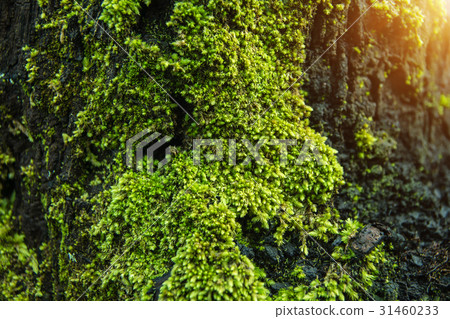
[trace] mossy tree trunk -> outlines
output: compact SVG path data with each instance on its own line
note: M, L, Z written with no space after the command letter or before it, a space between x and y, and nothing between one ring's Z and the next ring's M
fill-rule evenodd
M14 266L3 267L1 299L76 299L81 296L94 299L368 299L374 296L385 299L449 298L445 293L445 267L435 268L444 261L448 247L450 199L450 28L437 1L383 2L366 12L373 1L250 1L148 1L126 0L81 1L86 13L72 1L6 1L0 2L0 182L3 205L1 217L5 230L0 246L11 261L18 258L14 288L5 274ZM293 169L260 168L254 165L240 170L221 166L195 167L188 161L191 138L254 138L260 137L310 139L318 144L328 164L321 167L312 163ZM123 164L125 140L146 127L176 137L177 156L163 174L150 176L129 169ZM358 258L346 245L364 224L381 221L391 236L368 255ZM201 125L195 125L140 68L152 74ZM346 267L347 273L341 272L306 234L305 230ZM136 238L141 240L118 263L111 264ZM111 265L111 271L86 292L92 282ZM131 54L132 59L111 39L105 29ZM22 246L18 257L7 247ZM361 282L367 293L350 280L350 276ZM407 282L406 276L419 270L423 271ZM253 122L270 106L270 110L253 126ZM301 75L301 82L283 93Z

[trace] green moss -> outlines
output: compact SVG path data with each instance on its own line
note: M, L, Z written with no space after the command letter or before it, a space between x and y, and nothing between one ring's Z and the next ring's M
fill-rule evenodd
M12 205L14 201L14 194L11 199L1 199L0 202L0 300L33 300L42 296L40 285L36 279L39 272L39 267L36 254L33 250L28 248L24 240L24 235L16 232L13 225L14 219L12 216Z
M450 108L450 95L446 95L442 94L440 96L439 106L438 108L439 114L443 115L444 113L444 109L446 108Z
M336 263L332 262L326 269L326 275L322 278L316 278L312 281L308 282L305 276L300 271L299 267L293 268L292 275L298 278L297 283L289 288L280 290L278 294L275 296L275 300L364 300L368 298L366 292L374 296L371 288L374 281L380 273L380 270L391 269L391 265L385 265L391 258L386 253L383 244L375 248L372 252L361 258L357 258L352 250L348 246L350 239L354 237L363 225L355 220L347 219L345 222L339 225L335 232L339 234L341 243L336 246L331 254L332 258L345 268L344 272ZM347 267L350 263L357 267ZM314 231L309 233L315 237Z
M31 194L31 188L38 183L39 177L39 175L34 164L34 160L32 159L31 158L30 164L24 167L21 167L21 174L23 177L23 185L24 187L27 191L30 196Z
M129 29L132 24L135 23L136 16L138 15L141 8L142 3L148 6L151 2L151 0L138 0L140 1L132 0L105 0L102 2L102 6L104 9L100 18L102 20L108 25L109 29L114 29L118 33L125 30Z
M3 188L3 183L8 180L10 180L14 178L14 173L13 164L15 163L15 159L10 150L8 149L5 153L1 152L0 155L0 193L2 192Z
M336 151L326 144L326 139L309 127L308 118L312 109L307 105L299 83L287 90L302 74L302 65L305 61L305 39L310 22L320 3L328 16L338 17L348 4L334 7L331 1L248 1L200 0L180 1L175 4L166 34L159 34L156 27L145 28L150 34L139 35L133 28L143 1L106 0L89 2L88 10L94 10L96 4L102 7L101 18L121 41L129 55L123 53L116 43L106 36L98 38L95 24L75 5L63 0L60 7L49 9L42 1L43 13L38 29L48 36L46 49L30 48L27 67L30 86L29 93L34 106L59 116L72 115L75 119L70 130L57 135L48 127L40 142L46 145L45 138L60 138L70 154L69 184L65 175L56 176L52 191L41 198L46 214L50 240L43 246L45 271L53 274L51 281L53 291L64 292L58 298L75 299L84 293L86 298L97 300L124 299L151 299L151 291L157 278L170 273L170 278L162 285L160 298L167 300L261 300L270 298L267 285L271 280L266 273L272 265L258 265L240 252L235 243L244 237L247 246L261 250L263 238L270 236L278 246L291 240L306 257L315 244L307 239L305 232L325 244L337 236L347 237L362 225L353 220L343 221L332 207L332 199L343 183L343 171L336 158ZM296 139L300 144L290 148L289 165L280 165L280 146L264 145L261 150L269 165L255 164L230 166L225 162L208 163L203 157L201 167L192 163L189 140L198 137L224 139L249 139L253 144L259 139ZM178 153L164 170L151 175L126 168L122 160L126 140L144 128L170 135L180 134L186 137ZM361 291L347 275L330 266L326 277L306 284L298 268L286 272L295 287L276 296L281 299L362 299ZM172 94L186 103L198 126L179 109L141 68L142 67ZM321 153L322 163L309 156L299 165L294 164L306 142L311 142ZM351 271L368 288L376 273L370 265L369 256L361 262L364 272ZM65 37L70 27L81 31L84 52L79 52ZM356 137L367 152L377 140L366 131L359 131ZM345 247L336 247L336 258L342 261L353 257ZM237 162L241 163L248 156L241 145L237 151ZM71 170L81 173L74 177L70 175ZM161 44L168 39L172 42L167 46ZM27 177L33 170L23 171ZM102 279L91 287L100 275Z
M401 0L393 2L389 1L379 1L371 0L371 4L375 3L373 7L376 9L378 13L384 16L384 22L390 25L395 29L394 33L397 33L405 42L409 42L412 47L420 47L423 45L423 41L420 36L420 30L424 23L425 15L423 8L416 4L415 4L408 0ZM433 16L437 23L444 17L439 10L439 6L436 6L436 15ZM428 2L432 3L435 1L430 1Z

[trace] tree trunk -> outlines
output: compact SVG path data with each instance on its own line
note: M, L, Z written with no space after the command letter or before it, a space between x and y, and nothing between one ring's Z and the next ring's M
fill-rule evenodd
M371 1L349 1L344 6L334 1L317 1L310 7L299 1L218 1L221 5L202 6L209 1L128 1L84 1L82 10L74 3L62 5L56 0L42 1L42 8L34 0L0 2L0 189L4 206L0 219L5 230L0 246L12 264L0 269L2 283L0 299L248 299L325 299L312 285L316 277L320 284L334 280L339 286L335 298L420 300L426 296L448 301L448 267L450 188L450 27L433 0L369 8ZM269 136L274 132L311 139L326 153L326 168L312 165L282 179L280 169L259 168L254 162L246 172L233 172L242 187L219 181L235 168L199 168L201 182L193 176L197 166L184 162L195 138L226 139ZM175 137L171 143L174 160L154 176L125 166L125 141L145 128ZM24 235L21 240L26 246L26 258L14 267L13 238L15 233ZM368 260L373 257L380 274L369 284L359 269L372 273ZM205 269L211 265L214 275L203 281L189 269ZM25 284L12 289L7 272L12 268ZM349 274L368 289L344 288ZM118 2L137 10L139 15L104 5ZM329 254L347 266L344 274L329 258ZM294 188L305 182L305 194L281 184L290 182ZM294 294L292 287L305 287L305 294ZM310 115L302 100L313 109ZM385 266L379 255L386 253ZM421 25L420 13L426 17ZM318 134L328 139L323 143Z

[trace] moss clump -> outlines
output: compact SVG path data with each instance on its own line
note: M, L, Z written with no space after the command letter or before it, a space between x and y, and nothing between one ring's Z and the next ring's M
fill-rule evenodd
M364 299L361 289L333 266L328 267L328 276L308 284L301 281L299 270L279 269L292 279L296 289L271 296L267 284L271 279L270 267L258 258L251 259L241 252L237 243L241 240L249 248L262 251L264 240L270 237L278 247L290 241L305 259L316 244L308 240L310 235L324 245L339 236L344 237L355 220L344 222L332 207L332 199L343 182L343 171L336 158L336 151L326 144L326 139L309 127L308 118L312 109L307 105L299 83L289 86L301 76L305 55L304 40L310 28L308 22L319 7L328 15L341 15L346 6L333 7L331 1L221 1L179 1L174 6L167 34L139 34L134 28L143 1L89 1L88 12L101 8L101 18L112 30L113 35L123 42L126 54L90 20L78 6L62 0L61 7L48 9L43 1L43 16L39 28L44 35L45 48L30 48L28 66L31 98L36 106L58 116L72 118L68 130L58 135L67 153L63 172L55 177L52 192L42 198L49 230L50 239L44 250L46 271L56 275L50 279L57 299L75 299L81 296L97 300L122 299L150 299L157 279L169 274L161 289L160 298L168 300L257 300L275 298L323 299L329 291L331 299ZM193 165L190 147L191 138L248 139L253 144L262 139L295 139L299 143L290 147L287 166L281 164L281 146L266 144L260 148L268 165L242 164L248 155L242 144L237 148L236 167L224 162L211 163L202 157L200 166ZM165 169L153 175L134 172L124 166L125 141L144 128L170 135L182 136L177 154ZM365 272L352 271L352 275L368 289L376 271L369 256L360 262ZM182 102L199 124L193 123L147 74L156 74L155 79ZM335 251L339 260L348 260L351 253L339 246ZM314 158L308 148L308 156L300 156L306 144L318 151L321 159ZM170 34L173 41L167 46L146 39L153 37L168 40ZM65 38L74 37L83 42L82 51ZM55 135L47 128L39 136L41 142ZM287 264L295 263L294 257Z
M307 278L303 270L304 266L297 266L292 270L291 274L294 278L292 287L285 289L281 289L275 297L275 300L326 300L330 301L335 300L353 300L370 299L375 298L378 293L384 294L382 291L375 291L372 289L374 281L376 280L381 272L390 273L393 269L393 264L392 259L385 250L384 244L377 247L367 255L358 257L355 254L349 247L350 240L356 235L363 225L357 221L352 219L347 219L344 223L340 224L336 233L339 234L338 238L331 253L333 261L321 271L326 275L318 275L314 278ZM316 233L312 232L309 234L316 237Z
M143 0L139 1L131 0L105 0L102 2L102 6L104 9L100 18L102 20L107 24L109 29L112 29L119 33L123 31L129 30L130 26L134 24L136 18L139 14L142 4L144 4L148 6L151 2L151 0Z
M424 43L421 37L421 32L424 26L424 22L426 18L432 19L432 23L427 24L432 26L435 35L439 32L446 17L444 3L440 0L426 0L415 3L407 0L389 1L380 1L370 0L379 15L381 15L386 27L390 29L389 36L393 35L404 43L409 43L409 48L413 49L417 47L421 47Z

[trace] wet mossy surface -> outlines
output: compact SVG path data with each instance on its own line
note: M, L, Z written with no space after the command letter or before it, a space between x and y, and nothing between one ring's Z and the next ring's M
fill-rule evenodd
M450 32L438 1L399 1L375 6L324 55L320 55L374 2L368 1L256 1L226 0L152 1L124 0L80 1L82 8L70 0L42 1L33 10L36 20L28 26L31 37L23 46L19 63L13 66L2 56L0 144L1 212L1 248L11 265L1 268L2 288L0 299L105 300L394 300L448 300L448 222L450 177L448 144L450 139L448 56ZM268 165L256 164L230 166L227 161L192 164L192 140L196 138L225 139L297 139L300 145L290 148L289 166L280 164L280 146L261 146ZM171 163L154 173L138 172L125 166L125 141L144 129L174 137ZM312 141L321 154L321 164L312 155L299 165L293 165L305 141ZM384 235L372 243L360 231L369 223ZM237 162L242 163L248 154L238 147ZM353 247L374 245L363 254Z

